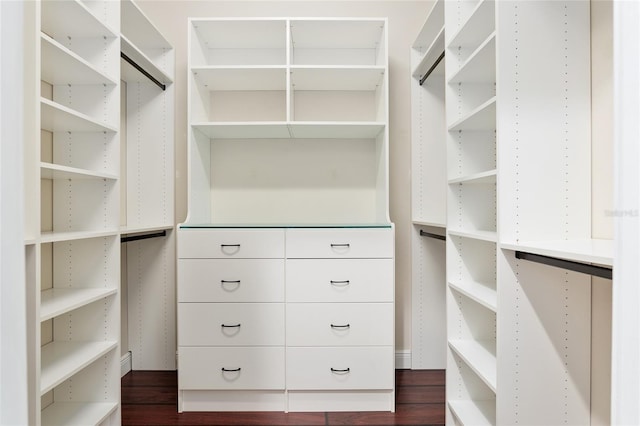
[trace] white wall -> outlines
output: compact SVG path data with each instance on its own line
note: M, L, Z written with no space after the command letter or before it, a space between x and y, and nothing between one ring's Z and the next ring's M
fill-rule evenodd
M176 222L182 222L187 212L187 89L187 17L230 17L245 16L270 17L387 17L389 21L390 134L390 212L392 221L396 224L396 350L408 350L411 345L411 251L410 180L410 68L409 48L433 4L429 1L314 1L310 0L288 1L234 1L138 0L138 4L176 49L176 77L175 81L176 107Z

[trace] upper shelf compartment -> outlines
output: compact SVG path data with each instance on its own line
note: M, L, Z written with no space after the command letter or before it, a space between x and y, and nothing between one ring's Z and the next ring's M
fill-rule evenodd
M412 76L418 79L422 79L425 74L434 66L443 53L445 48L444 39L444 0L437 0L427 18L420 32L416 38L412 46L412 54L414 67L412 70Z
M287 61L286 48L286 20L260 19L221 19L217 20L203 19L191 19L189 48L190 66L195 67L218 65L222 66L273 65L286 65Z
M458 11L458 15L455 22L450 22L453 29L450 36L447 41L448 48L459 47L468 48L473 50L483 43L495 29L495 0L480 0L476 2L459 2L461 6L469 5L469 8L461 7ZM459 25L454 25L458 23L462 23Z
M362 20L348 19L340 20L300 19L290 21L291 65L341 65L386 66L386 37L385 20L381 19Z
M121 10L121 52L127 58L123 58L121 72L123 79L128 82L135 81L146 81L155 79L156 84L170 84L173 80L173 49L171 45L155 26L132 0L123 0Z

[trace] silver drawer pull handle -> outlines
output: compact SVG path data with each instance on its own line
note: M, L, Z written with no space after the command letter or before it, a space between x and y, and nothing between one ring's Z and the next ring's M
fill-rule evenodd
M341 247L344 248L349 248L350 246L351 245L347 243L337 244L332 243L332 244L329 245L333 248Z
M221 326L223 328L237 328L241 327L241 325L240 323L231 325L228 325L223 323Z
M223 248L230 247L235 247L240 248L241 245L239 244L221 244L222 249Z
M333 285L348 285L350 284L350 280L330 280L330 284Z
M221 370L223 372L240 372L241 370L241 368L228 369L224 367L222 367Z
M330 325L332 329L346 329L350 328L350 324L340 325L332 324Z
M350 368L343 369L339 369L331 368L331 372L333 373L340 374L345 374L350 372Z

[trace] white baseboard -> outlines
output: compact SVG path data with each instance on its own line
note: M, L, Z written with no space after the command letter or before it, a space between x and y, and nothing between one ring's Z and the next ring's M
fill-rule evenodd
M396 350L395 355L395 369L411 369L411 350Z
M121 377L122 377L132 370L132 357L131 350L121 357Z

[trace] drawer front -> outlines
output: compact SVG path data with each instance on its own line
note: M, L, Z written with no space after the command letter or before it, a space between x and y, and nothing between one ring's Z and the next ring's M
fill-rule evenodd
M240 390L267 389L271 390L284 389L285 381L285 350L281 347L270 347L220 348L180 347L178 361L179 381L178 385L179 389L200 390Z
M283 259L179 259L178 264L178 302L284 302L284 282L285 268Z
M393 228L340 229L329 228L327 229L295 229L287 230L286 243L286 258L393 258L394 252L394 239Z
M183 346L275 346L284 345L284 305L280 303L253 303L249 304L239 303L230 304L220 303L179 303L178 308L178 345Z
M393 346L386 347L324 348L287 348L286 380L288 390L341 390L392 389L394 384L394 353Z
M286 280L287 302L392 302L394 298L394 264L393 259L293 259L287 261Z
M180 229L178 236L177 250L179 258L284 258L284 230L280 229Z
M374 345L394 345L394 307L392 303L331 304L321 303L292 303L287 305L286 328L288 346L351 346Z

